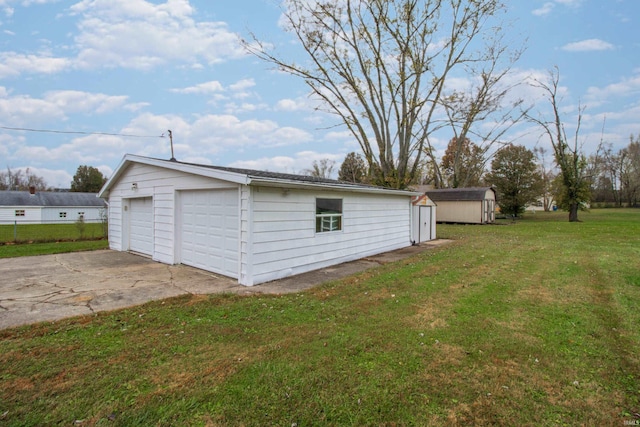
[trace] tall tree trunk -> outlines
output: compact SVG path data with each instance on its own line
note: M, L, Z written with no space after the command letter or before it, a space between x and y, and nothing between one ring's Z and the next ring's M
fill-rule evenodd
M578 203L571 203L569 206L569 222L579 222L578 215L578 210L579 206Z

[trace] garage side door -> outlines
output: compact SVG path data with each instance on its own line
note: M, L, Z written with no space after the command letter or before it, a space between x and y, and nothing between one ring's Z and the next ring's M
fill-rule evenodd
M153 248L153 220L152 197L145 198L130 199L129 245L129 250L152 256Z
M238 277L238 247L239 229L238 206L238 193L237 189L223 190L185 191L181 193L180 219L181 231L181 263L236 278Z

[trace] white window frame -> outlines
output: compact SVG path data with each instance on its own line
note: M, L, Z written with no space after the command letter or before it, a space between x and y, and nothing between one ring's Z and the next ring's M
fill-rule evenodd
M60 213L59 211L59 217L62 218L66 218L67 216L67 212L65 212L61 211Z
M23 217L27 214L26 213L24 209L19 209L15 210L15 216L18 217Z
M343 199L339 198L316 198L316 233L321 233L339 231L343 230L343 224L342 220L343 216ZM332 212L320 213L318 210L318 200L324 200L339 201L339 206L340 212Z

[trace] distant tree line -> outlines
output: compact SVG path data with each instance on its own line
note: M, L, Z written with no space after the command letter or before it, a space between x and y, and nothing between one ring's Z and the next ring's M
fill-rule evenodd
M55 189L48 185L43 177L36 175L28 168L24 170L12 170L8 166L6 172L0 172L0 191L27 191L32 187L37 191L51 191ZM97 193L102 187L107 179L97 168L90 166L79 166L70 185L69 191L74 192L84 192Z
M31 172L30 168L26 168L25 170L13 170L7 167L7 170L0 172L0 190L5 191L28 191L30 187L34 187L38 191L45 191L50 189L43 178Z
M411 184L415 186L424 184L439 188L454 188L484 186L493 186L498 192L498 203L503 213L517 216L523 213L527 206L534 205L549 211L554 205L570 211L570 196L567 192L562 170L558 165L558 154L554 152L554 164L549 166L549 151L541 146L531 150L519 145L506 144L495 153L489 161L475 144L467 139L460 144L452 139L438 165L439 174L426 162L422 168L421 172ZM600 153L584 156L574 144L573 152L568 155L568 145L564 147L565 161L577 169L568 173L580 174L578 186L579 194L573 199L578 200L578 209L591 205L640 207L640 135L632 136L627 146L614 153L610 146L598 148ZM376 179L370 179L365 161L359 153L351 152L345 158L338 170L338 179L345 182L376 184ZM332 172L334 168L334 161L324 160L314 163L314 168L304 171L310 175L329 178L327 171Z

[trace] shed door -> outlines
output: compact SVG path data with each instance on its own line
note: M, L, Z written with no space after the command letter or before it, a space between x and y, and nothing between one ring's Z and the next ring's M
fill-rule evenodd
M484 208L483 223L493 223L495 220L495 201L490 199L485 199L483 204L485 209Z
M152 256L153 248L153 220L152 197L142 198L131 199L129 205L130 214L129 229L129 250Z
M420 206L419 212L419 242L423 242L427 241L432 240L431 233L431 220L432 208L429 206Z
M238 203L239 197L237 189L225 189L223 190L184 191L180 195L180 220L181 230L180 245L181 263L235 278L238 278L238 246L239 232Z

